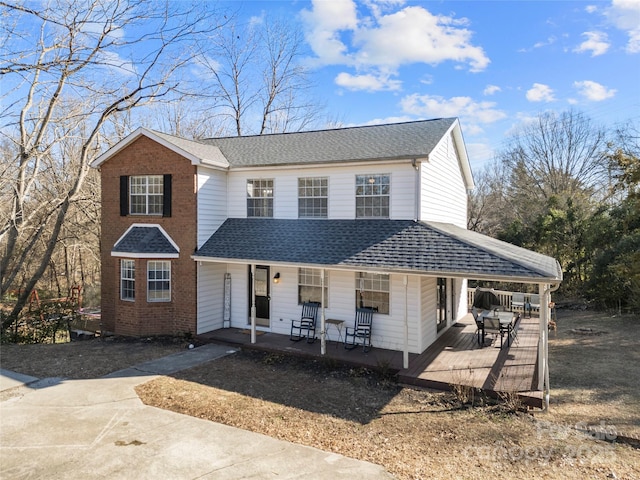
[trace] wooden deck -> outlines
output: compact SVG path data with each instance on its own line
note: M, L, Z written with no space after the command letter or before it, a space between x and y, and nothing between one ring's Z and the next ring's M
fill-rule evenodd
M475 324L471 315L467 316L445 332L423 354L409 354L409 369L402 369L402 352L375 348L366 353L361 348L346 350L341 343L327 342L326 358L356 366L397 372L400 383L448 391L453 384L468 386L481 390L494 397L501 392L512 394L517 393L527 405L542 408L542 392L536 390L537 384L536 368L539 332L539 318L522 318L516 327L517 340L510 345L500 349L500 339L488 334L483 347L477 344ZM321 357L319 339L310 345L304 340L293 343L287 335L259 332L254 345L250 343L251 336L248 330L228 328L214 331L198 336L201 341L223 343L239 347L314 358Z

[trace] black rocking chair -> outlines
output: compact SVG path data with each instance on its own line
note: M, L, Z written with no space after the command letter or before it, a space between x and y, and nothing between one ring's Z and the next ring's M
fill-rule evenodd
M299 341L307 337L307 343L313 343L315 339L316 324L317 314L320 304L316 302L303 302L301 317L299 320L292 320L290 339L292 341Z
M357 308L355 318L354 327L347 327L345 331L345 349L351 350L355 348L358 344L362 344L364 353L369 351L371 347L371 334L372 326L373 310L369 308Z

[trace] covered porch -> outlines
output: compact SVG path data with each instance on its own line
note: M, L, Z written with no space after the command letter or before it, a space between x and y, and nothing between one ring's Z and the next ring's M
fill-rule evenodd
M251 343L251 330L232 328L219 329L197 336L201 341L222 343L250 349L336 361L359 367L384 370L397 374L399 382L420 387L448 390L455 384L480 390L491 397L503 394L518 395L526 405L543 408L543 392L539 390L537 373L540 321L539 317L521 318L517 326L517 341L499 348L500 342L498 338L482 347L477 343L475 323L472 314L468 314L446 331L429 347L421 354L409 354L409 368L403 368L403 352L376 348L364 353L361 349L345 350L342 343L327 342L326 354L322 356L320 341L310 344L304 341L292 342L288 336L269 332L260 332L257 343Z

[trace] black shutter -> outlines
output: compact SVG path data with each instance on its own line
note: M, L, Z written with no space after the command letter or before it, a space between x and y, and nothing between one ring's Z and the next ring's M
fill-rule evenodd
M120 176L120 216L127 216L129 212L129 176Z
M163 177L163 217L171 217L172 188L172 178L171 174L164 174Z

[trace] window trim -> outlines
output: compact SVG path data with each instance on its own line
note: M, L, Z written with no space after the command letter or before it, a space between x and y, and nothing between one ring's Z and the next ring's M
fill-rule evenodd
M305 267L298 267L298 305L302 305L303 303L308 301L317 302L322 304L321 299L307 298L302 298L300 291L301 287L308 287L321 289L321 283L316 284L310 283L302 283L301 281L303 274L303 270L310 272L303 275L313 278L317 277L320 282L321 282L322 269ZM328 307L329 303L329 272L325 270L324 287L324 308Z
M135 277L136 263L134 259L126 258L122 258L120 261L120 300L125 301L131 302L135 302ZM131 288L124 288L124 282L131 282ZM130 291L132 296L125 296L125 291ZM125 277L125 273L130 273L130 276ZM125 264L130 264L130 266L125 268Z
M128 187L128 209L129 215L136 216L163 216L165 211L165 176L160 174L152 174L150 175L133 175L129 176ZM162 193L156 193L150 194L149 189L150 185L149 181L151 178L160 180L159 184L162 189ZM144 197L144 212L133 212L134 205L133 198L134 197ZM153 205L160 207L160 211L156 212L150 213L150 197L159 197L161 201L158 205L157 200ZM133 188L136 186L143 186L145 190L144 193L133 193ZM144 184L134 185L133 179L143 179L145 180Z
M390 315L391 311L391 278L390 274L386 274L367 272L356 272L355 277L355 300L356 308L367 307L373 307L378 309L374 312L384 315ZM362 292L370 292L378 294L386 294L387 296L386 307L387 305L387 311L380 311L379 306L369 305L364 305L362 301ZM375 287L374 283L380 283L381 281L385 281L387 286L387 290L370 288L365 288L367 280L367 276L372 283L371 287Z
M172 285L171 279L172 275L171 260L166 260L155 259L147 261L147 302L152 303L167 302L171 302L172 295L171 293ZM168 272L168 278L157 278L151 279L150 274L152 271L157 272ZM151 282L161 284L168 281L168 289L150 289ZM160 298L151 298L149 293L153 291L156 292L167 292L167 297L163 296ZM151 264L165 264L168 268L159 270L157 269L151 270Z
M355 219L377 219L382 218L389 219L391 215L391 173L377 173L375 174L357 174L355 178ZM386 199L386 205L369 206L363 205L358 205L360 201L365 203L366 199ZM372 215L366 215L366 210L371 210ZM382 209L386 209L386 215L381 215ZM374 193L376 189L380 189L381 193ZM365 210L362 215L360 212L361 208ZM386 183L381 182L382 179L386 179ZM386 187L387 192L383 193L384 188ZM374 190L369 194L367 190ZM364 190L360 194L359 190Z
M247 178L246 182L247 200L247 207L246 212L247 218L274 218L274 202L275 180L272 178ZM256 189L255 182L260 182L260 185L257 190L261 193L268 191L271 195L263 196L254 196L253 193ZM256 203L259 201L260 206L257 210L256 205L250 205L252 201ZM258 215L250 214L250 211L254 213L257 211L268 214L262 214ZM270 187L267 185L263 185L262 182L270 182Z
M317 176L319 177L298 177L298 218L303 219L328 218L329 178ZM315 214L309 215L302 215L302 203L306 200L317 200L324 201L324 205L320 209L320 215ZM311 211L315 213L316 209L315 205L310 208L305 205L305 212ZM315 195L317 189L322 192L323 188L325 192L324 195ZM310 191L312 195L303 195L301 191L303 188L305 192ZM311 181L312 185L301 185L301 182L306 182ZM314 184L318 181L319 185Z

